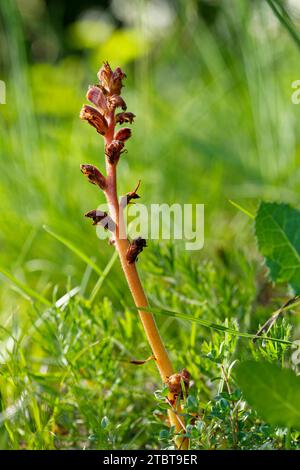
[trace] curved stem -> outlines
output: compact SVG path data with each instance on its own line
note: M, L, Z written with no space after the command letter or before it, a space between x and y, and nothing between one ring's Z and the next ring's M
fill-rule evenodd
M134 301L137 307L148 307L148 303L135 263L128 264L126 257L127 250L129 245L127 238L123 236L123 230L124 220L123 213L120 209L117 192L116 164L110 164L106 159L107 179L107 185L105 190L105 194L109 208L110 214L116 225L115 238L115 245L118 252L124 274L126 279ZM151 313L139 309L139 315L148 341L154 356L156 364L163 382L165 383L174 372L171 362L158 330L154 317ZM168 413L171 425L175 427L176 433L181 433L185 430L181 419L176 416L181 412L180 404L174 409L170 409ZM109 131L106 136L105 141L106 145L111 143L114 133L114 117L110 115L109 124ZM176 437L176 446L181 449L188 449L189 441L187 438ZM173 394L169 393L168 399L171 403L175 400Z

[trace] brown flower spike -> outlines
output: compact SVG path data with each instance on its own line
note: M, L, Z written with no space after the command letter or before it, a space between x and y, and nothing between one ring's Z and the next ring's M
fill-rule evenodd
M143 238L139 237L129 242L124 227L123 211L130 201L139 197L136 192L138 188L122 197L119 202L117 191L117 167L121 154L126 151L125 144L131 136L131 128L124 127L116 131L116 125L127 123L132 124L136 115L127 111L127 106L121 94L125 74L119 66L113 71L106 61L97 74L99 80L98 84L89 86L86 97L94 106L84 105L80 113L80 118L87 121L100 134L104 137L106 177L93 165L81 165L81 171L92 184L96 185L104 192L109 208L109 214L98 210L88 211L85 216L93 220L93 225L100 225L113 232L111 243L117 251L126 280L139 313L140 318L154 358L163 382L168 384L169 389L168 402L171 406L168 412L170 424L175 430L175 442L177 447L183 450L188 449L189 441L183 434L185 430L183 419L180 415L181 411L180 401L182 397L181 380L188 389L188 373L183 371L179 374L175 374L167 352L159 333L154 317L148 310L148 302L139 277L136 266L137 257L146 246L146 242ZM121 108L122 112L116 114L116 108Z

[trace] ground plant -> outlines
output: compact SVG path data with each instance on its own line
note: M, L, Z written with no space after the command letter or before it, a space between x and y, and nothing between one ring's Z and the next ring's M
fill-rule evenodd
M199 0L128 0L57 2L50 0L7 0L0 5L0 450L139 450L300 450L300 203L300 141L299 109L300 7L292 0L215 1ZM184 237L149 234L131 235L138 223L128 214L142 206L148 210L152 205L204 207L201 228L204 242L200 249L188 251Z

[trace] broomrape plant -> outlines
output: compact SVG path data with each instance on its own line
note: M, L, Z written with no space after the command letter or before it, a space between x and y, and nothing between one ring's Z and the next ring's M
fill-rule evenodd
M140 237L130 241L127 238L123 212L128 204L133 200L140 197L137 193L138 187L133 191L128 193L119 200L117 192L117 167L121 156L125 151L125 143L131 136L131 128L122 126L118 131L115 126L134 122L135 114L128 112L126 104L121 95L122 86L126 75L118 66L113 72L107 61L99 70L98 75L99 83L88 88L87 98L95 107L84 105L80 113L80 118L88 122L104 138L106 175L102 174L95 166L87 164L81 165L81 170L91 183L97 186L103 191L107 201L109 213L98 210L91 210L84 215L93 220L93 225L100 225L111 232L111 241L118 253L122 268L140 317L145 333L162 380L167 386L169 390L167 398L170 408L168 412L170 424L175 430L175 441L177 448L186 449L190 445L185 433L185 427L181 412L181 399L188 390L190 375L185 369L179 373L175 373L160 335L153 315L149 311L143 310L148 308L148 302L136 266L137 257L146 246L146 241ZM115 112L118 108L122 110L119 114Z

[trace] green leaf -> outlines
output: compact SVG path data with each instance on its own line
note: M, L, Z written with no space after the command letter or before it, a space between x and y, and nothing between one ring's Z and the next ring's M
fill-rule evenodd
M259 207L255 221L255 230L259 248L262 254L266 258L266 263L270 271L270 276L273 281L279 283L286 282L292 287L296 294L300 294L300 212L296 209L286 204L270 203L262 202Z
M298 34L297 29L290 16L285 6L282 1L276 0L266 0L269 5L273 11L273 12L283 26L288 32L299 48L300 48L300 38Z
M164 430L160 431L160 439L168 439L170 436L170 434L168 430L166 429L162 429Z
M266 362L258 362L250 360L238 365L236 371L238 383L247 402L254 407L265 421L271 424L286 427L300 428L300 377L296 376L291 369L281 368L274 364Z

